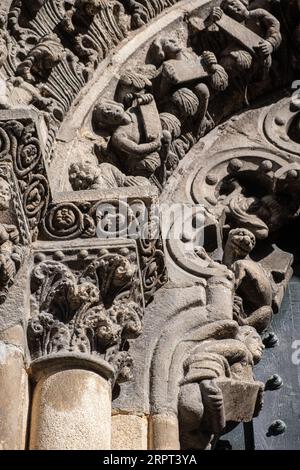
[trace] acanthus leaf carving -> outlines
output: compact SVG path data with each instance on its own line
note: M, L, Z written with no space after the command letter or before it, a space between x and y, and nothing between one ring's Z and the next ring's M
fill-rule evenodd
M31 276L31 310L32 314L28 324L28 339L32 360L50 357L56 355L81 354L96 358L101 357L115 368L115 381L120 375L120 380L126 379L125 374L130 375L129 366L131 362L127 349L123 349L126 342L139 336L142 330L143 305L141 295L139 291L139 280L136 266L128 249L125 248L119 252L128 254L111 253L106 249L97 257L85 263L85 267L80 272L64 263L50 258L38 262L33 269Z

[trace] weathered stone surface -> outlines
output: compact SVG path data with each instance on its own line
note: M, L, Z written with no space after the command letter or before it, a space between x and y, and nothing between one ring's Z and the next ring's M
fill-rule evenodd
M112 438L111 449L114 450L148 450L148 420L146 416L140 416L131 414L113 414L112 419L112 433L111 440Z
M152 450L179 450L180 448L179 436L178 421L176 416L170 415L151 415L149 423L149 448Z
M19 344L20 339L18 333L12 332L7 332L0 341L0 381L1 385L0 394L0 400L1 404L0 411L0 450L24 450L26 443L27 422L29 401L28 378L24 365L24 354Z

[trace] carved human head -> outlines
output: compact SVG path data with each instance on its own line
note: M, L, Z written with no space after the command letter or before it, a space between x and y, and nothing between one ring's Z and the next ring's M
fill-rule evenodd
M182 48L179 43L175 38L161 38L163 39L158 39L153 42L151 48L151 54L155 63L159 65L166 60L176 59L178 55L182 50Z
M248 14L249 0L223 0L221 7L224 11L224 12L237 21L242 21L246 18Z
M129 124L132 120L130 114L126 112L123 104L116 102L112 100L101 100L96 106L94 110L94 114L93 116L95 121L97 125L101 125L107 127L116 127Z
M74 191L85 190L89 189L94 182L96 176L95 172L96 170L95 166L88 162L83 163L74 163L70 165L69 172L69 180L72 187Z
M265 347L260 336L256 330L256 329L250 326L241 326L238 333L237 338L245 344L252 355L254 364L257 364L260 360L263 354Z
M247 229L243 228L237 228L230 231L228 237L228 243L229 248L234 252L236 258L244 258L250 253L251 253L254 248L256 243L256 239L252 232Z
M9 207L11 199L11 191L9 183L4 179L5 178L0 177L0 210L5 210L9 209Z

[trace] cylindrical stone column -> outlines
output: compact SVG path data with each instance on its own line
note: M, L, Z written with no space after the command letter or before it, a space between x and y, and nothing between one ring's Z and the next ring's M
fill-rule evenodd
M31 367L31 372L36 384L33 395L30 436L30 449L39 450L108 450L111 446L111 385L108 379L113 372L109 365L100 359L95 361L78 356L56 357L35 361Z

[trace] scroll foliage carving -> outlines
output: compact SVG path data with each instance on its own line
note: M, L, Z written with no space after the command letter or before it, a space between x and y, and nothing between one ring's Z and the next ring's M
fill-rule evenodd
M38 231L38 227L47 210L49 199L49 185L46 174L41 147L34 122L30 119L23 119L19 120L14 120L2 121L1 126L1 161L12 161L13 167L18 183L24 211L28 222L33 240L37 237Z

